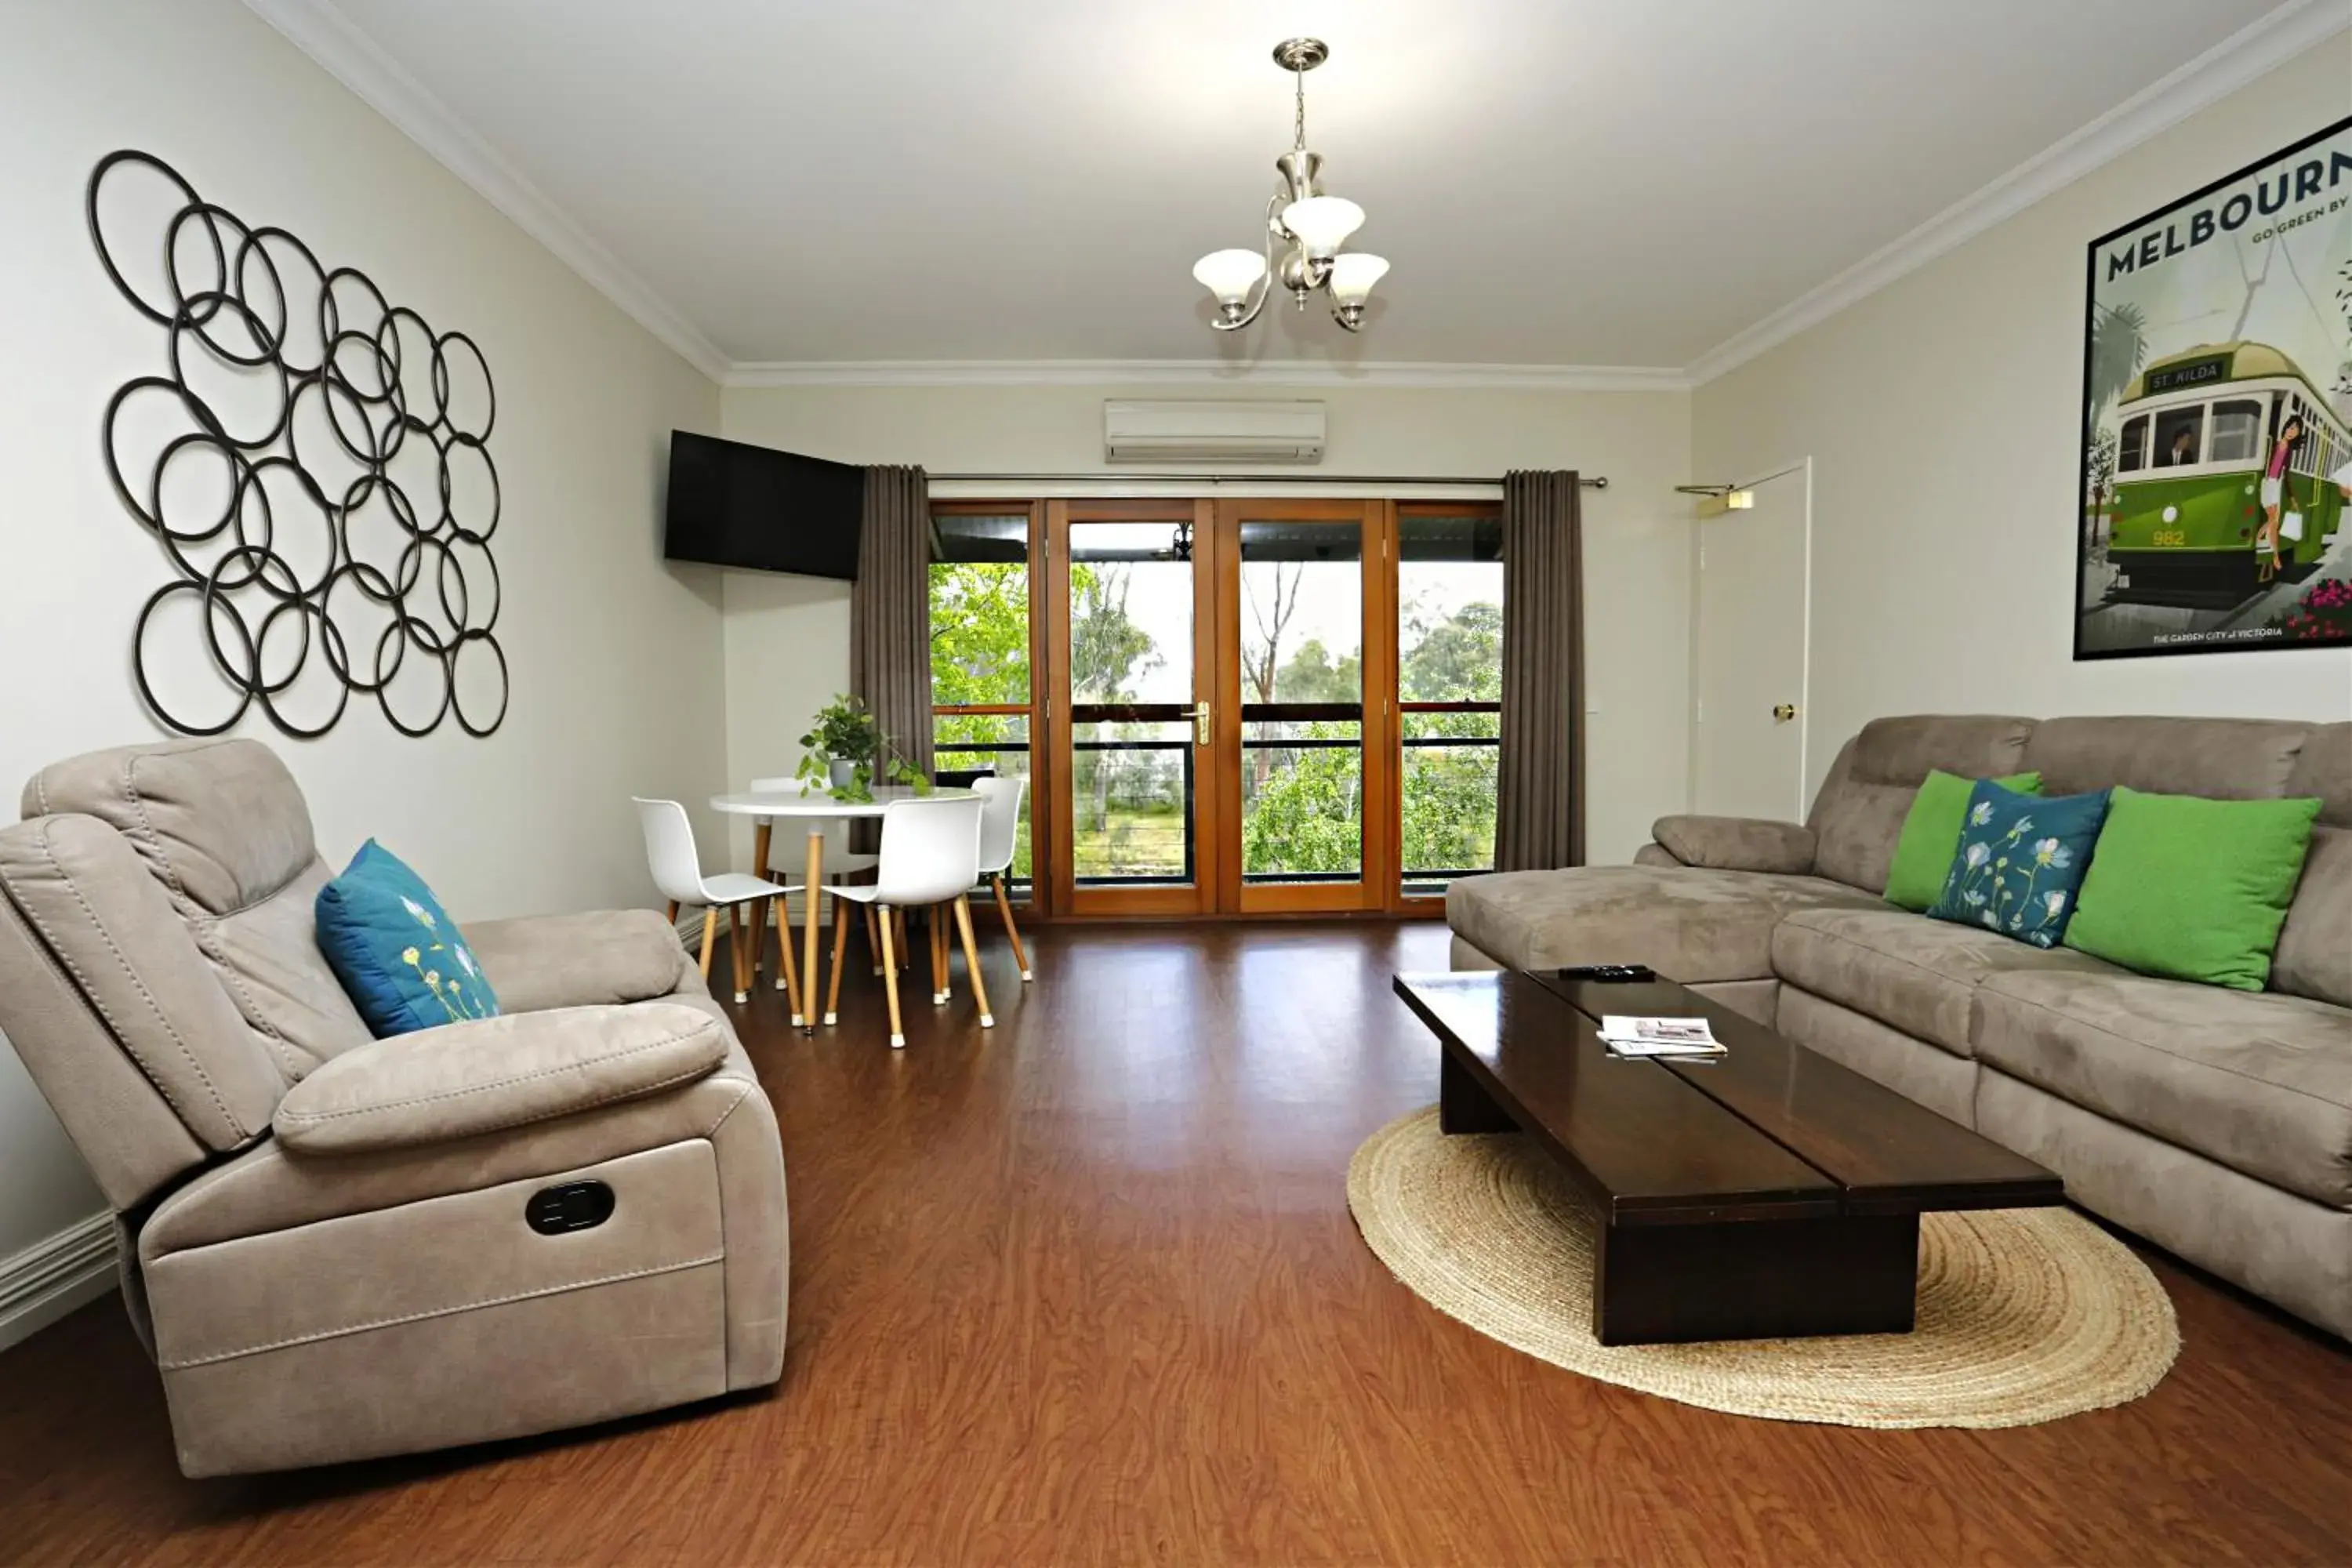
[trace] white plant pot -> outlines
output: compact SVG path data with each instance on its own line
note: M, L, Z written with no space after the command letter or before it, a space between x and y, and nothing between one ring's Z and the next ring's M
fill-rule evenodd
M828 760L828 780L833 788L845 791L855 788L856 766L855 760L836 758Z

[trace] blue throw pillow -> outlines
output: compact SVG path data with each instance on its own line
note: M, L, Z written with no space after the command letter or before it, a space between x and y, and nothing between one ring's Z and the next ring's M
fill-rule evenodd
M371 1030L380 1037L499 1014L496 994L453 921L421 879L399 858L371 838L342 874L320 890L315 902L316 934L322 953Z
M2077 894L2108 808L2108 791L2057 797L2021 795L1985 779L1974 784L1953 864L1937 902L1927 911L1931 918L1984 927L2044 949L2057 945L2073 914Z

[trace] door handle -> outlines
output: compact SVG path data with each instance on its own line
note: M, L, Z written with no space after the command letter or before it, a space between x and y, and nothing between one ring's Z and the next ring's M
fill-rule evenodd
M1771 712L1776 721L1784 723L1791 721L1800 713L1797 705L1784 702L1774 706Z
M1195 726L1195 745L1205 748L1212 744L1211 726L1212 721L1212 708L1207 702L1194 704L1190 713Z

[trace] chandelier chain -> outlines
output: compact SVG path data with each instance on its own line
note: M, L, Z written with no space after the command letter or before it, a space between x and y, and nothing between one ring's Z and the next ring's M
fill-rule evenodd
M1294 69L1294 77L1296 94L1294 151L1304 151L1306 146L1305 136L1304 69Z

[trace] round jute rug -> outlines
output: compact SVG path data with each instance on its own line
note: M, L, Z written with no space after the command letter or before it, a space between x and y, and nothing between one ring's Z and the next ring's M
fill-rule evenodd
M1603 1348L1591 1333L1591 1224L1565 1181L1527 1138L1511 1135L1444 1136L1433 1107L1382 1127L1353 1154L1348 1201L1369 1247L1407 1288L1441 1310L1505 1344L1591 1377L1714 1410L1762 1417L1879 1428L2019 1426L2126 1403L2148 1393L2168 1371L2179 1346L2172 1305L2158 1280L2129 1249L2080 1215L2062 1208L1925 1215L1922 1222L1916 1327L1912 1333Z

